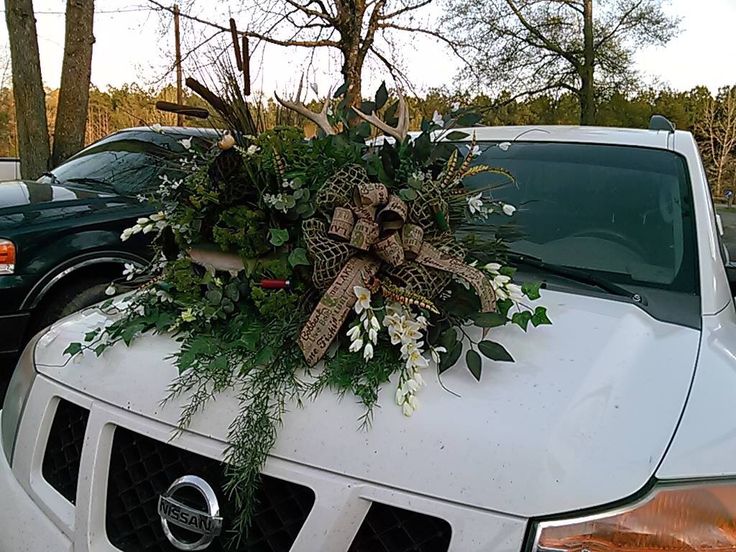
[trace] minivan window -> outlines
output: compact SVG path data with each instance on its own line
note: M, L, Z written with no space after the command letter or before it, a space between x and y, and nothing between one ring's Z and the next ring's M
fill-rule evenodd
M500 213L490 215L488 224L513 223L519 231L510 234L512 252L531 256L550 264L581 269L614 282L698 294L698 286L694 212L685 161L674 152L639 147L569 143L481 143L481 153L474 162L505 169L515 177L515 183L497 174L482 174L465 179L466 187L474 190L492 188L490 196L516 206L518 210L511 220Z

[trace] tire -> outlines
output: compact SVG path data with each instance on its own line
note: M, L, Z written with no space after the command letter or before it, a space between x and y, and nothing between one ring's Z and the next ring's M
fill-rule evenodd
M110 283L110 278L97 277L84 279L70 283L56 291L49 299L41 303L39 312L36 318L35 332L66 316L109 298L105 292Z

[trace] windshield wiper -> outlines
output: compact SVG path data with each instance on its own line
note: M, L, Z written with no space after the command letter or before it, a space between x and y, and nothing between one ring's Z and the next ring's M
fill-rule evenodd
M518 265L531 267L570 280L598 288L611 294L616 296L625 297L638 304L647 305L646 299L638 293L632 292L623 287L581 269L548 263L538 258L518 253L510 252L506 255L514 264Z
M59 179L54 173L50 172L45 172L40 176L50 178L52 182L52 184L56 185L61 183Z
M84 184L94 184L106 187L107 189L114 190L114 185L102 179L93 177L73 177L71 178L66 178L65 182Z

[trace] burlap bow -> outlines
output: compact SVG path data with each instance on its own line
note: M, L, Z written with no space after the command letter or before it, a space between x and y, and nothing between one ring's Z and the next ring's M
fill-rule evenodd
M319 208L329 221L329 226L318 217L304 221L303 228L308 250L314 261L313 280L317 288L326 291L300 334L300 345L309 364L314 365L320 360L335 337L356 301L353 287L363 286L380 271L407 289L431 299L444 288L453 274L465 279L475 290L480 299L482 312L492 311L495 306L495 295L489 281L482 272L466 264L461 257L439 248L449 240L433 231L434 223L425 216L412 216L413 212L421 213L422 209L410 209L402 199L388 192L383 184L370 182L364 168L357 166L348 166L337 172L321 191L317 199Z

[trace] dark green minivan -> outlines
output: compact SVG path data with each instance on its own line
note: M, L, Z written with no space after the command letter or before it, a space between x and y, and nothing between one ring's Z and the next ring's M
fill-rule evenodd
M149 261L148 236L139 234L124 242L120 238L122 230L133 225L138 218L150 214L152 209L139 196L167 181L163 174L175 179L182 157L187 156L192 139L198 142L210 142L218 138L215 130L177 127L151 128L146 127L120 131L92 144L37 181L0 181L0 360L12 360L33 333L57 319L103 299L110 279L119 278L126 264L143 265Z

